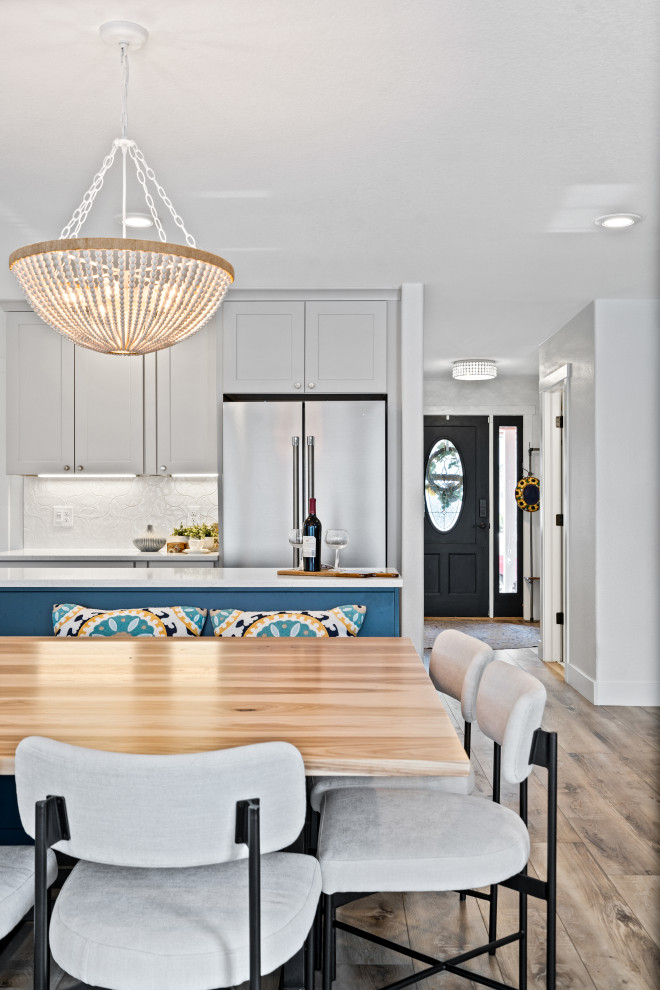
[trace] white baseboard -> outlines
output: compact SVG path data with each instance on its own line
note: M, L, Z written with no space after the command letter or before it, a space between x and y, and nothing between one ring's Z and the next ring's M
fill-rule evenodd
M565 670L565 681L579 692L584 697L593 704L595 704L596 688L596 684L593 679L574 666L566 665Z
M611 682L597 682L594 704L608 706L624 706L653 707L660 706L660 682Z
M660 706L660 682L610 682L596 681L574 666L566 666L565 671L565 682L573 687L584 697L594 705L605 706L654 707Z

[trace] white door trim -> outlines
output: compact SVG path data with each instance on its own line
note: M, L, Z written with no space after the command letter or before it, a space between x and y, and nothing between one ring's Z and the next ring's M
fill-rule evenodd
M565 364L540 380L542 426L541 477L542 481L541 518L542 577L541 584L541 635L540 658L548 662L557 661L569 666L568 635L568 623L570 619L566 606L568 599L568 530L570 523L568 508L568 460L566 448L569 422L569 388L571 373L571 364ZM563 435L558 433L554 419L561 412L563 416ZM555 622L557 612L564 612L564 628ZM563 527L557 527L555 517L558 512L563 512Z

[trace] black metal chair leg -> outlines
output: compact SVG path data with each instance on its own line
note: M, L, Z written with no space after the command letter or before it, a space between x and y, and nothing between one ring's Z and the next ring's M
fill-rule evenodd
M497 917L498 895L498 886L493 884L490 888L489 923L489 942L494 942L497 937ZM491 949L488 954L494 956L496 953L496 949Z
M519 944L519 990L527 990L527 893L519 892L519 931L520 935Z
M334 897L331 912L332 921L331 938L331 959L332 963L331 968L331 978L333 982L336 980L337 976L336 970L337 956L336 928L333 926L336 919L336 907L334 903Z
M304 950L305 960L305 990L314 990L315 976L315 935L314 926L313 924L307 937Z
M323 895L323 979L322 984L323 990L331 990L332 984L333 950L334 948L333 935L334 906L332 895Z
M314 960L315 970L321 971L323 963L322 959L323 933L321 899L317 908L313 927L314 935Z

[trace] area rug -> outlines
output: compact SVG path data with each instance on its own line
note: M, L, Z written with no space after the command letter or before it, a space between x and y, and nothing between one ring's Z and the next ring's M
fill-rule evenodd
M432 646L438 634L445 629L457 629L486 643L496 650L532 648L539 646L540 640L539 623L519 623L488 619L463 620L459 619L428 619L424 620L424 645L427 649Z

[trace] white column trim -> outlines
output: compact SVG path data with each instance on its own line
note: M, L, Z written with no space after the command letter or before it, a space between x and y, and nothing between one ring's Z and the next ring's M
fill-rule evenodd
M403 583L401 598L401 635L411 639L419 655L423 656L424 636L424 500L423 477L423 441L424 403L423 394L423 314L424 284L413 283L401 285L401 500L402 524L401 528L402 550L401 554Z

